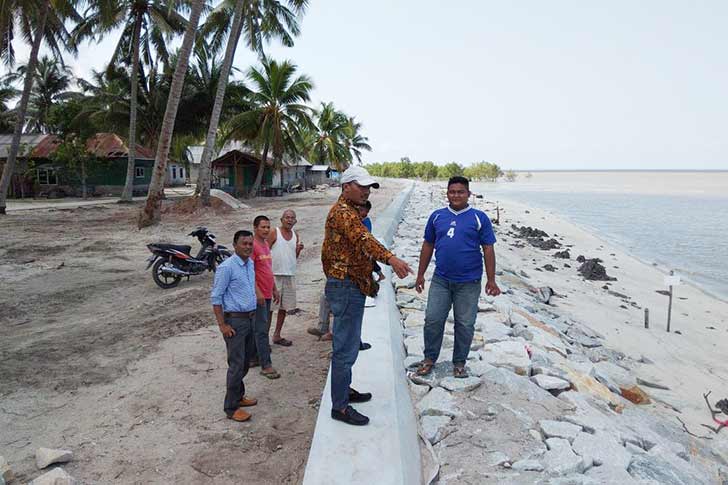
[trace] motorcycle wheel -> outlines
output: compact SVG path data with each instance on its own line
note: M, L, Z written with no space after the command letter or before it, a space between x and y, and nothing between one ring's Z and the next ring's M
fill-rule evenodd
M154 281L160 288L165 289L170 289L175 287L179 284L181 280L181 276L169 274L162 272L163 265L169 263L163 259L158 259L155 263L152 268L152 276Z

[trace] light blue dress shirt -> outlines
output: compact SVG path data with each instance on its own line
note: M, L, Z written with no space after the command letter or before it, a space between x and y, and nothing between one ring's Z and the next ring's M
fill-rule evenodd
M249 258L245 262L236 254L223 262L217 269L215 276L210 298L212 305L221 305L224 312L248 312L256 310L257 305L255 291L255 273L253 259Z

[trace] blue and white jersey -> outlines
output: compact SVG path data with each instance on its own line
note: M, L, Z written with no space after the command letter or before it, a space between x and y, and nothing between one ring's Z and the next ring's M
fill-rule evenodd
M434 245L436 264L435 274L449 281L459 283L478 280L482 278L483 270L483 257L481 246L494 244L496 240L490 219L484 212L468 206L458 212L447 206L432 213L425 227L424 240Z

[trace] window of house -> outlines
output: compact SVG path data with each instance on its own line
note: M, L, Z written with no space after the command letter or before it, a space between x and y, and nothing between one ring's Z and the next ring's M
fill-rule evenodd
M55 170L51 168L42 168L37 170L37 175L39 185L57 185L57 175Z
M173 166L172 169L172 178L175 179L177 178L177 173L176 166Z
M144 178L145 174L145 167L135 167L135 177L138 178Z
M184 172L184 168L182 167L180 167L180 178L184 178L185 176Z

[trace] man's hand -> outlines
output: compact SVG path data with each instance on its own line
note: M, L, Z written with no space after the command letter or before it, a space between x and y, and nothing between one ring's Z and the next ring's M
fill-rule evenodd
M418 275L416 280L415 287L415 288L418 293L422 293L424 289L425 285L425 279L424 275Z
M501 294L501 291L495 282L496 281L488 281L486 284L486 294L492 296L497 296Z
M400 279L405 278L409 274L413 274L412 270L406 262L400 259L395 256L391 256L387 263L389 264Z
M278 288L274 288L273 291L273 299L274 303L279 304L280 304L280 294L277 289Z
M224 323L220 323L219 327L224 337L228 338L233 337L236 333L232 326L229 326L231 325Z

